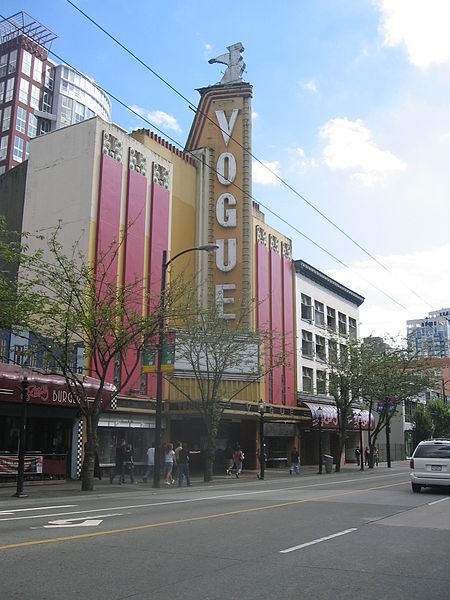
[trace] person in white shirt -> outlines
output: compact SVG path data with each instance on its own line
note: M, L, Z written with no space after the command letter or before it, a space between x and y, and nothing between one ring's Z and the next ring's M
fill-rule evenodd
M149 448L148 447L147 454L147 467L145 473L143 477L143 482L147 483L149 477L153 475L155 460L155 449L154 444L153 442Z

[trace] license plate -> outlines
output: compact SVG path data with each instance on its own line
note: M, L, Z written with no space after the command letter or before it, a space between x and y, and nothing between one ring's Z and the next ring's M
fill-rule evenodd
M442 471L442 466L440 465L431 465L431 471Z

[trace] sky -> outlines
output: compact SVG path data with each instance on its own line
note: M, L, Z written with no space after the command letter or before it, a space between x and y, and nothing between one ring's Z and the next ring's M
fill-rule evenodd
M265 0L248 0L239 4L202 0L129 3L116 0L1 0L0 19L24 10L59 36L52 42L52 60L67 63L93 78L113 98L113 121L128 131L145 126L183 149L199 99L198 89L220 82L224 67L207 61L225 52L227 46L242 41L246 66L243 80L253 85L253 197L265 214L267 223L293 240L293 259L302 259L366 298L360 309L360 334L403 339L406 334L406 320L426 317L430 311L450 307L450 35L450 2L446 0L293 0L279 4Z

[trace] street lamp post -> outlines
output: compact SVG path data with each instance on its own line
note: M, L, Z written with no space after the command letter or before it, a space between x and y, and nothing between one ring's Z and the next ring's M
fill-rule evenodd
M359 427L359 433L360 453L360 470L364 472L364 449L363 444L362 423L362 415L360 411L359 413L358 419Z
M170 264L182 255L194 251L201 251L212 252L217 250L219 246L212 244L209 244L186 249L178 253L167 261L167 251L163 250L162 257L161 281L159 305L158 328L157 359L157 367L156 374L157 378L156 389L155 431L155 459L153 477L153 487L160 488L162 457L162 450L161 446L162 440L162 402L163 380L162 368L164 344L165 344L165 300L167 271Z
M321 407L319 406L317 410L318 427L319 431L319 469L318 474L322 474L323 470L323 461L322 457L323 453L322 444L322 427L323 411Z
M27 426L27 414L28 392L29 383L28 378L28 371L24 368L22 381L21 384L21 415L19 436L18 459L17 481L15 497L21 498L28 497L24 490L25 455L26 434Z
M260 402L259 406L260 422L260 470L259 479L264 481L265 471L265 462L264 439L264 422L265 406L263 402Z

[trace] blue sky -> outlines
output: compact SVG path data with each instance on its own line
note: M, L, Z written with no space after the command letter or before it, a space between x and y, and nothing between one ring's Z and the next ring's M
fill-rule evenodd
M450 170L450 71L450 2L446 0L308 0L277 3L262 0L237 3L222 3L203 0L127 3L116 0L71 0L76 5L148 65L161 79L137 62L65 0L44 3L33 0L2 0L0 13L7 17L23 9L58 35L51 48L57 62L66 62L95 79L104 89L148 118L165 136L183 147L194 115L188 104L198 105L197 89L220 81L222 65L208 65L208 59L226 51L226 46L239 41L245 46L245 80L253 85L253 154L271 170L254 165L253 197L259 202L268 223L292 239L294 258L307 261L367 298L360 310L362 335L405 335L407 319L423 317L431 310L450 306L450 249L449 220ZM128 130L150 126L114 101L113 121Z

